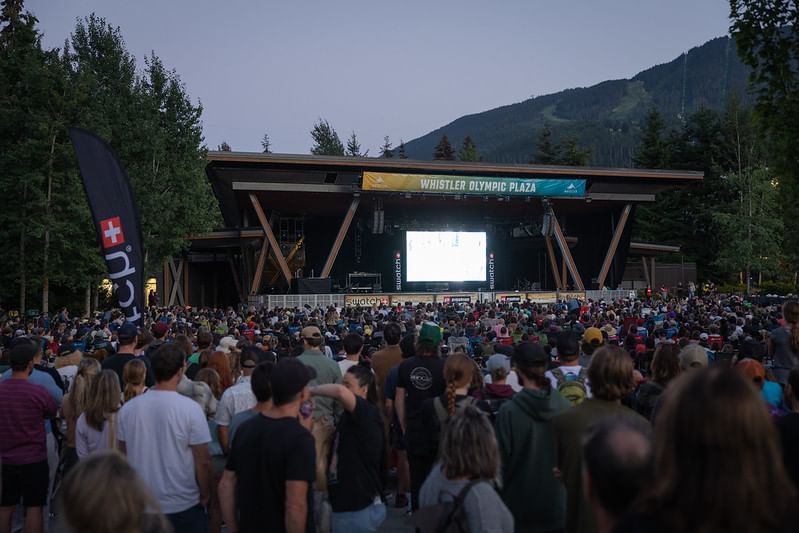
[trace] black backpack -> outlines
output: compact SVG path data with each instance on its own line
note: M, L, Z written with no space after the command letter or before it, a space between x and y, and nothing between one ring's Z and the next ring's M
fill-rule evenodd
M453 500L421 508L412 515L411 520L414 526L422 533L470 533L464 506L465 499L473 486L481 480L470 480Z

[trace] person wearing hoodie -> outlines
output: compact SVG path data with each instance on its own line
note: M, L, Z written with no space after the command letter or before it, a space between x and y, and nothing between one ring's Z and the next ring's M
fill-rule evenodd
M490 382L485 383L482 392L482 400L478 405L482 409L490 414L492 420L496 420L496 415L502 405L508 401L515 393L512 387L507 383L507 379L511 371L510 357L503 354L495 354L490 357L486 363L486 368L491 378Z
M556 389L552 388L550 380L545 375L549 358L539 344L521 343L514 350L513 361L523 388L500 408L497 414L495 427L499 445L502 468L502 485L500 496L513 514L516 532L544 532L562 530L566 519L566 494L563 484L553 475L556 464L552 418L570 408L571 404Z

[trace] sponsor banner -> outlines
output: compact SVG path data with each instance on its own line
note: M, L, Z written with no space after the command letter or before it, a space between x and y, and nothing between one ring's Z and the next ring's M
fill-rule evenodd
M402 264L401 253L396 250L394 258L394 288L396 292L401 292L402 288Z
M400 294L391 296L391 300L392 304L398 304L403 305L407 302L410 302L414 304L423 303L434 303L435 296L431 293L427 294Z
M345 295L344 301L346 307L355 307L359 306L364 307L370 307L376 305L387 305L390 303L390 299L388 295L376 294L353 294L349 295Z
M477 301L478 297L477 293L471 293L467 294L460 294L444 295L440 297L440 301L444 304L469 304Z
M489 290L493 291L495 288L496 272L495 257L493 252L490 251L488 261L488 272Z
M562 291L558 293L560 300L570 300L574 299L579 300L586 300L586 293L578 291Z
M102 255L105 261L114 294L128 321L142 325L142 313L145 304L144 293L144 255L139 218L126 172L108 145L94 134L78 128L70 128L69 133L74 149L94 223Z
M496 296L496 300L500 302L507 303L520 303L524 301L526 297L526 294L520 293L497 293Z
M511 177L457 176L422 174L409 174L378 172L363 172L362 190L371 191L383 191L475 195L524 196L553 197L585 197L586 179L528 179Z
M553 291L554 292L536 292L527 294L527 299L534 303L556 303L558 299L558 293Z

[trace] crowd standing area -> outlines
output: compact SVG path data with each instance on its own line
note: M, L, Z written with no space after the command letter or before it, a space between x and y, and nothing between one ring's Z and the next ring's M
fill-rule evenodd
M53 316L11 318L3 311L0 395L0 532L54 530L92 533L262 531L353 533L379 530L389 507L407 509L409 528L425 532L786 532L798 530L799 436L799 302L772 304L712 294L699 296L604 302L432 304L362 308L242 309L150 308L141 329L113 310L89 319L71 317L65 308Z

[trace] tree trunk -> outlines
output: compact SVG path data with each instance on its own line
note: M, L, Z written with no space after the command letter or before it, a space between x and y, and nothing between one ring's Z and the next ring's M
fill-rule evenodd
M85 308L84 317L91 318L91 284L87 284L85 294L85 303L84 310Z
M92 311L95 312L98 310L99 304L99 290L98 285L95 281L94 284L92 288L93 294L93 298Z
M49 279L48 264L49 258L50 236L51 208L52 190L53 164L55 145L57 137L55 132L52 137L48 163L47 180L47 191L45 209L45 224L42 267L43 267L42 292L42 307L41 312L46 314L49 310Z

